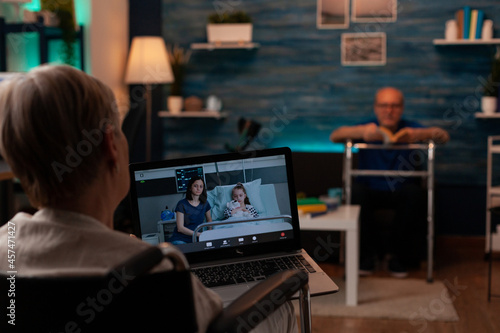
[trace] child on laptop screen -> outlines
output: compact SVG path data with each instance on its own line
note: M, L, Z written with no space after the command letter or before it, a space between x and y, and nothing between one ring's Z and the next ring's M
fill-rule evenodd
M230 217L250 217L257 218L258 214L255 208L251 205L245 189L242 183L237 183L232 190L232 198L233 200L227 203L227 207L224 212L224 215L226 219Z
M211 222L211 207L207 199L207 194L205 184L202 177L196 176L189 180L186 193L186 197L178 202L175 209L176 215L176 226L170 239L171 244L181 244L192 243L192 236L196 227L205 222Z

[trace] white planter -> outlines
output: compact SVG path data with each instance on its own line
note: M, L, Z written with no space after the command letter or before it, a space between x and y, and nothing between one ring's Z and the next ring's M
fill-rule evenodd
M167 100L167 104L169 112L173 114L179 114L182 112L183 102L183 97L179 96L169 96Z
M492 114L496 112L497 104L497 97L491 96L483 96L481 99L481 109L483 113L488 114Z
M252 23L237 23L233 24L229 23L225 23L221 24L207 24L207 39L209 43L243 43L252 41L252 33L253 27Z

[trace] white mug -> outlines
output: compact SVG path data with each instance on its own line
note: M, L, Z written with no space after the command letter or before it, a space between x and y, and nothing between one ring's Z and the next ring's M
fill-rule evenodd
M454 20L450 20L446 21L445 35L445 39L449 41L456 40L458 35L458 26L456 21Z

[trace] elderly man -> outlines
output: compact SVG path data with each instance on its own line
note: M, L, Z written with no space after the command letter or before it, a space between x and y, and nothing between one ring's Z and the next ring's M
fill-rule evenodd
M376 262L385 254L389 255L388 268L392 275L396 277L406 277L408 264L414 255L411 245L418 230L423 230L425 219L421 219L425 194L417 179L401 177L384 177L366 176L357 178L353 188L353 203L361 204L360 267L360 275L370 275L376 267ZM348 139L360 142L378 143L382 142L403 143L412 143L433 140L437 143L446 143L449 139L449 134L444 130L437 127L424 127L419 123L402 118L404 109L404 97L401 91L392 87L383 87L376 92L374 103L375 118L363 123L353 126L342 126L331 133L330 139L334 142L343 142ZM424 162L420 156L411 150L392 150L361 150L358 157L358 169L385 170L399 170L418 169ZM384 220L375 218L375 210L390 209L395 212L394 216Z

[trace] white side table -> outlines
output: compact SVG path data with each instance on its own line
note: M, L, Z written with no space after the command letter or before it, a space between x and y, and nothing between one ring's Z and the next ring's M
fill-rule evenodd
M359 221L360 205L341 205L338 209L316 217L311 218L309 214L299 216L300 226L300 230L314 230L337 231L346 231L346 304L350 306L357 306L359 257Z

